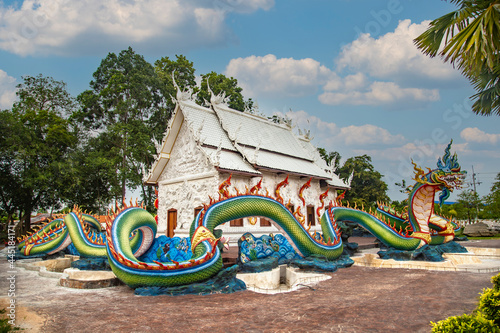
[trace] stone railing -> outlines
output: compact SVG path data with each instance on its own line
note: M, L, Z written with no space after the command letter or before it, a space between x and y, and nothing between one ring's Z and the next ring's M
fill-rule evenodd
M478 220L473 220L469 222L469 220L458 220L459 224L463 226L477 223L481 222L486 224L489 225L500 225L500 219L476 219Z

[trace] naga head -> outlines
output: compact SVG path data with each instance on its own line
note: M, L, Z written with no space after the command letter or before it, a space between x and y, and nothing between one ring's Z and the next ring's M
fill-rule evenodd
M209 242L214 248L216 246L220 239L216 238L210 230L204 226L199 226L195 231L193 234L191 241L191 245L192 251L199 244L204 241L209 241Z
M462 186L466 177L467 172L461 170L456 153L452 155L450 153L450 149L453 141L452 139L445 149L445 153L442 158L439 158L437 164L437 169L430 170L426 173L421 169L417 167L415 163L412 162L414 166L415 174L414 180L420 183L438 187L442 191L439 197L439 203L442 204L450 195L454 189L460 189Z

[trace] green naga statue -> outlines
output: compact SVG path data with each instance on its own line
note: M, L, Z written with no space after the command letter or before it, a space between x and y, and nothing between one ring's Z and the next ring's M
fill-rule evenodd
M426 173L414 164L416 182L409 195L407 212L398 213L382 203L374 213L331 202L320 217L322 234L308 232L310 228L299 215L300 209L292 212L279 194L279 188L287 184L286 180L277 185L274 198L268 190L262 191L259 183L245 193L229 194L230 178L220 185L218 200L211 200L198 214L191 225L190 236L192 256L189 260L165 262L144 262L137 259L153 242L156 236L157 224L154 217L143 208L136 205L119 209L109 217L106 232L92 231L86 225L96 223L90 216L72 213L63 219L47 225L21 242L19 246L21 253L53 253L61 250L72 241L77 249L88 255L103 256L103 245L113 271L120 280L134 288L144 286L170 286L183 285L206 280L218 273L222 267L222 258L217 244L219 240L214 235L214 228L231 220L248 217L261 216L272 220L275 226L282 231L300 256L320 255L330 260L340 257L343 247L338 221L357 223L366 229L386 245L401 250L413 250L428 244L439 244L452 241L458 225L434 214L434 199L436 192L442 192L439 197L441 204L454 188L461 188L467 172L460 170L456 154L450 155L451 141L443 157L438 160L437 168ZM320 198L322 209L325 193ZM91 247L96 247L96 251L92 252Z
M375 213L344 207L335 207L331 208L335 217L335 221L355 222L362 226L379 239L387 246L402 250L413 250L421 247L426 244L440 244L452 241L459 227L456 223L435 214L434 209L434 200L436 192L440 192L439 201L440 205L448 198L453 190L461 188L466 176L466 171L462 171L455 154L451 155L450 150L452 142L446 147L444 156L438 159L437 168L432 170L428 168L427 174L413 162L415 173L414 179L416 182L409 194L407 212L398 213L386 204L380 204Z

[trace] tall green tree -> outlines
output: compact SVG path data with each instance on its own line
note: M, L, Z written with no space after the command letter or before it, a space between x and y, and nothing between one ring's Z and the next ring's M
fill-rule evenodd
M346 192L345 199L353 204L354 202L359 206L363 205L366 207L370 206L375 207L377 201L388 202L389 198L386 193L388 188L387 184L382 179L383 175L374 169L374 167L371 162L371 157L365 154L366 155L352 157L346 160L344 164L337 171L340 178L346 180L353 174L350 190Z
M175 97L176 95L176 88L172 78L174 77L177 85L183 90L190 88L194 88L196 86L195 75L195 69L193 63L187 59L184 55L176 55L176 59L173 60L168 57L163 57L160 59L155 61L154 66L155 71L163 85L163 89L165 90L164 95ZM170 99L167 104L174 105Z
M470 223L471 222L479 217L479 208L482 204L481 200L475 191L471 190L463 190L458 196L457 203L465 209L466 217Z
M21 213L22 231L29 230L30 224L31 212L38 208L58 207L64 198L65 187L71 184L68 171L67 157L78 141L69 121L66 116L75 110L75 101L66 90L66 83L39 75L35 77L29 76L23 77L23 82L17 86L17 100L11 110L2 111L2 130L0 152L2 156L1 166L2 181L11 181L10 186L16 189L6 188L2 182L2 203L5 208L7 202L17 207ZM6 166L6 162L11 164ZM9 201L8 196L12 196Z
M242 94L242 88L238 86L238 83L236 79L232 77L229 78L222 74L218 74L215 72L211 72L207 74L203 74L196 101L199 105L203 105L206 101L210 101L209 85L213 93L217 95L223 92L228 100L228 107L241 111L250 110L254 108L254 104L252 99L245 100Z
M346 192L344 199L348 201L352 204L357 204L360 208L362 205L366 207L371 206L375 208L377 201L389 202L389 198L386 193L388 188L387 184L382 179L383 175L374 169L371 161L371 157L367 155L357 156L348 158L342 166L340 166L341 155L337 152L328 152L322 148L318 148L321 157L326 161L328 165L334 164L336 168L336 172L340 178L346 181L350 178L352 173L351 189Z
M4 212L6 216L5 224L8 225L13 221L13 217L17 209L22 206L22 202L23 192L19 169L19 163L16 163L16 158L15 149L11 149L14 141L11 133L18 132L22 129L18 120L14 116L11 110L0 110L0 210ZM2 226L2 230L6 229L6 226Z
M164 57L154 62L154 69L156 74L161 82L161 86L162 94L167 98L165 99L166 105L165 110L158 110L151 116L151 127L153 130L153 134L159 139L161 139L166 127L165 125L174 111L175 105L171 97L175 98L177 92L175 84L181 89L181 90L192 89L196 86L195 75L195 70L193 66L193 62L189 61L184 55L176 55L176 60L172 60L168 57ZM174 85L173 77L176 80Z
M155 149L152 139L153 135L152 128L163 127L163 132L167 125L166 122L169 118L166 99L161 81L152 65L145 60L143 56L136 54L131 47L117 54L110 53L101 63L93 75L93 79L90 83L91 89L79 94L78 99L82 105L82 109L74 117L79 120L90 130L94 130L101 142L105 140L113 146L109 147L102 144L96 145L108 151L99 150L101 156L107 156L115 167L116 180L109 183L111 187L120 186L120 191L119 199L124 200L127 188L135 189L140 186L147 205L151 207L152 201L147 189L142 183L142 170L149 167L153 161L153 156ZM117 192L115 187L110 192Z
M500 0L450 0L451 3L456 4L459 8L431 22L429 29L415 39L415 44L426 54L432 57L439 55L445 61L453 64L470 80L477 93L470 98L475 100L472 109L476 114L485 115L495 114L500 116Z
M112 141L118 138L110 138L106 132L101 135L87 139L84 144L80 145L70 156L68 162L71 166L73 182L71 187L69 187L66 196L69 206L72 207L75 203L83 209L90 212L101 215L106 213L109 203L121 195L121 191L119 181L116 176L116 163L120 160L116 157L119 153L116 143Z
M496 180L491 187L490 194L485 197L485 201L486 205L484 209L485 211L486 218L496 219L500 218L500 173L498 173L495 179Z

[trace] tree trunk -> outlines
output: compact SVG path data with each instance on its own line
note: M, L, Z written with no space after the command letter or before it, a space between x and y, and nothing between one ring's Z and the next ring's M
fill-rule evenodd
M127 129L124 134L123 150L122 169L122 204L125 200L126 192L126 167L127 163L128 135L128 129ZM127 126L128 124L128 113L126 113L125 116L124 122Z
M125 200L126 192L126 180L125 175L122 175L122 193L121 202L122 204ZM123 161L122 170L125 170L125 157L124 155Z
M30 230L31 226L31 220L32 206L30 205L26 205L24 208L24 213L21 219L21 217L20 216L21 229L21 233L24 234L25 234Z
M144 183L141 183L141 187L143 200L144 204L147 207L145 208L150 208L148 211L151 209L153 204L151 198L151 193L149 190L150 187L149 186L145 186Z
M24 220L23 224L24 230L25 233L29 231L31 227L31 211L27 212L26 212L24 216Z

